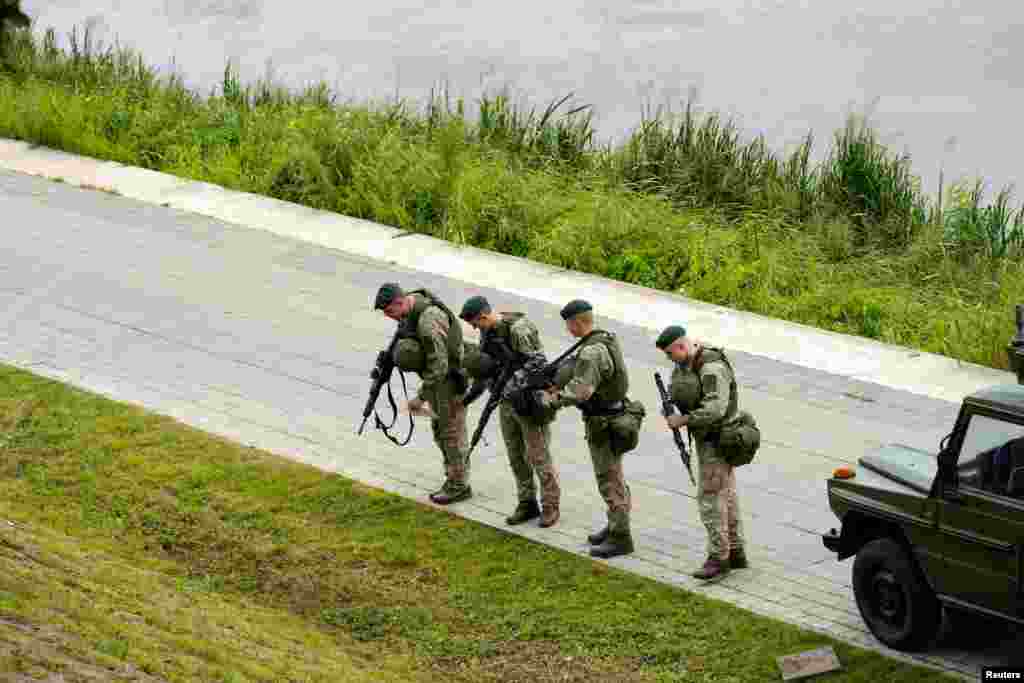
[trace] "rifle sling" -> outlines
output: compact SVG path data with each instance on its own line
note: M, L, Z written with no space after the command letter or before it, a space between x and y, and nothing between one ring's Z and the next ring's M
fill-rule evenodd
M414 429L413 416L409 413L409 431L404 441L400 441L389 432L397 423L399 415L399 411L392 392L390 377L387 386L387 395L390 406L393 412L393 417L390 425L385 425L375 407L374 410L375 426L382 431L389 440L399 446L403 446L409 443ZM408 395L406 382L404 378L404 373L401 369L396 367L401 381L406 401L408 401Z
M556 366L559 364L575 351L593 335L602 332L602 330L594 330L589 333L580 339L566 351L548 365L548 367Z

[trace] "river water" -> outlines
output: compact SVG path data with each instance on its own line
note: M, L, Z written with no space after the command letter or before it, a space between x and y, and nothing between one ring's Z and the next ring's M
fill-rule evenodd
M949 178L982 176L997 187L1024 179L1020 115L1024 106L1024 4L991 0L852 0L842 3L803 0L516 0L352 1L308 0L23 0L22 5L41 29L52 26L61 34L89 25L96 36L139 50L151 64L179 72L188 84L208 89L219 84L227 59L237 64L244 82L271 74L277 82L292 87L324 80L346 99L361 101L401 97L424 104L431 89L446 80L451 92L471 99L507 86L520 101L542 108L551 100L573 91L576 103L593 105L599 138L617 140L639 123L643 106L678 108L691 95L702 107L732 115L746 135L763 134L772 148L785 152L811 129L816 137L818 158L849 113L867 114L891 150L910 154L930 193L934 193L941 168Z

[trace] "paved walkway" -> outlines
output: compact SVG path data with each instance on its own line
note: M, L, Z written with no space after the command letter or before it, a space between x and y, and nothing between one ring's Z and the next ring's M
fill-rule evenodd
M6 228L0 256L0 360L169 415L199 427L420 500L441 480L440 458L431 442L428 423L420 420L410 447L397 449L376 432L354 436L368 386L367 370L394 324L369 309L374 291L384 279L429 287L457 307L470 294L485 293L499 309L524 311L536 321L551 355L571 344L557 313L559 305L403 267L149 203L0 171L0 210ZM821 546L820 533L836 523L825 498L824 480L837 464L854 462L865 449L891 440L932 449L953 422L955 403L737 351L732 354L740 380L743 403L766 429L760 460L738 474L752 566L708 587L687 575L703 558L704 536L690 486L668 433L659 428L652 372L670 370L653 346L651 329L604 318L600 322L623 337L634 395L650 409L640 447L626 461L627 478L633 491L638 553L611 564L900 657L880 645L866 631L850 592L850 561L839 563ZM578 415L568 410L554 425L554 450L564 486L563 518L557 528L517 527L514 532L577 553L586 553L585 535L604 522ZM474 456L474 499L457 506L456 513L500 528L516 497L495 424ZM1021 642L1014 640L970 653L945 647L915 659L973 677L982 663L1005 663ZM1010 375L964 365L960 381L1007 380ZM716 328L688 320L695 335L719 342ZM572 292L593 299L600 316L603 302L586 289ZM307 221L328 220L307 211Z

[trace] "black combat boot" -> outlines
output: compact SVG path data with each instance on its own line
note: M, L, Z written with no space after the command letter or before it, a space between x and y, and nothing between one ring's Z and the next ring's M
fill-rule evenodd
M632 553L635 550L630 532L609 532L605 540L598 546L591 548L590 552L591 556L603 558L608 558Z
M472 491L469 485L464 483L460 484L448 482L439 492L430 495L430 499L436 504L441 505L446 505L462 501L472 497Z
M730 570L730 561L709 557L704 564L702 568L692 573L692 577L704 580L711 580L728 574Z
M744 551L741 547L740 549L731 549L729 559L729 564L732 569L743 569L748 567L748 561Z
M540 508L535 498L524 501L520 501L516 509L511 516L506 518L507 525L517 525L538 517L542 514Z
M607 538L609 534L609 527L605 526L601 530L587 536L588 542L592 545L601 545Z

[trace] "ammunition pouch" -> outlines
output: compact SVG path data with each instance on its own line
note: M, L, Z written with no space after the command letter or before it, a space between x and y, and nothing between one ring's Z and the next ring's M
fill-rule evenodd
M740 411L738 419L730 424L723 427L718 434L717 445L720 453L731 466L736 467L751 463L760 445L760 431L752 415L745 411Z

